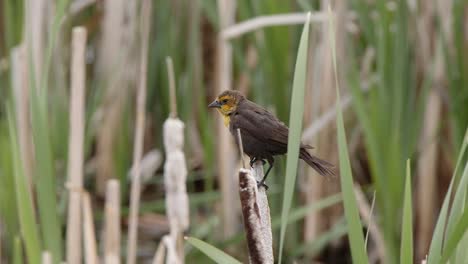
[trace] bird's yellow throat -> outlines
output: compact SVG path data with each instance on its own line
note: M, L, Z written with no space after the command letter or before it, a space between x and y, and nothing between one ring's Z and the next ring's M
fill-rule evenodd
M230 120L230 116L228 115L224 115L223 113L222 117L223 116L224 125L227 127L229 126Z

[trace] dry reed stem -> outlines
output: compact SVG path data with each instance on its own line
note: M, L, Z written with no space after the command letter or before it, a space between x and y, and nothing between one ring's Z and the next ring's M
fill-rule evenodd
M154 174L157 169L161 166L163 159L161 151L157 149L153 149L145 154L142 159L140 163L140 180L142 184L144 184L151 180L151 178ZM132 167L129 172L128 174L130 181L134 175L133 170L134 172L134 168Z
M235 234L240 221L237 219L238 211L234 210L232 206L237 198L237 195L233 186L237 185L236 178L232 175L236 158L233 152L225 151L230 149L234 149L233 143L228 131L224 126L222 122L217 121L217 153L223 153L217 157L218 171L221 193L222 207L222 219L223 237L228 238ZM217 42L217 92L218 94L227 89L232 89L232 47L230 43L219 35ZM218 12L220 19L220 26L223 30L234 23L236 9L236 5L235 1L227 0L218 0Z
M161 240L155 253L152 264L162 264L164 263L165 253L165 247L163 241Z
M240 159L242 164L242 168L246 169L245 168L245 162L243 158L243 155L244 153L242 140L240 128L238 128L237 131L237 140L239 149Z
M32 182L34 162L32 137L32 133L30 123L29 101L30 99L29 91L27 61L26 50L24 44L22 44L12 50L12 81L14 93L15 106L16 112L18 137L20 150L21 159L23 162L25 176L28 184L29 191L32 193Z
M266 27L272 26L289 25L304 24L307 20L307 13L293 13L289 14L285 14L265 16L259 16L237 24L231 26L224 29L221 34L223 39L227 40L238 37L244 34ZM311 22L323 22L327 20L327 16L326 12L316 12L311 14Z
M416 228L417 240L417 252L416 259L422 259L427 254L431 242L433 229L435 221L434 216L436 208L434 206L437 202L436 196L427 194L433 194L437 193L437 180L438 150L438 140L437 136L441 117L441 99L436 91L443 88L444 78L443 74L444 68L441 46L439 44L435 57L435 72L434 81L435 87L433 87L429 93L427 101L426 110L424 116L423 126L421 130L422 134L419 143L420 154L417 167L418 184L416 185L417 189L417 221Z
M312 140L315 136L329 125L335 120L337 111L335 105L326 110L307 127L304 131L302 135L302 141L308 141ZM352 100L352 95L345 95L341 100L339 106L341 111L345 111L351 106ZM361 89L365 92L369 91L371 86L367 85L363 85ZM375 78L370 81L375 82Z
M105 264L116 264L120 263L120 243L121 239L120 220L120 185L119 180L116 179L108 180L106 194L105 214L104 247L104 260Z
M137 68L137 59L133 52L136 47L136 7L138 1L112 0L108 0L103 2L103 18L102 35L99 48L98 74L103 77L105 86L104 91L103 102L99 110L100 115L99 126L97 134L97 174L96 181L97 191L99 195L104 195L108 179L115 176L113 155L114 155L115 141L118 134L116 132L121 124L121 115L130 91L136 84Z
M86 264L94 264L98 263L98 262L95 231L94 227L92 209L90 196L88 192L83 192L82 195L83 224L83 238L85 261Z
M129 227L128 231L127 264L132 264L136 263L137 236L138 218L138 214L140 201L141 187L140 176L141 170L140 163L143 152L143 142L145 122L145 108L146 96L147 74L147 58L149 41L150 23L152 5L150 0L143 0L141 3L141 9L140 13L141 19L141 42L139 86L137 91L136 114L136 127L134 145L133 160L134 176L132 180L130 204Z
M245 230L249 252L249 257L250 263L256 264L259 263L274 263L270 211L265 188L263 187L258 188L257 183L263 176L262 162L260 161L255 163L253 168L251 170L241 169L239 171L239 191Z
M81 192L83 185L84 134L85 84L85 54L87 33L85 27L74 27L72 35L71 86L70 109L70 131L69 142L68 165L68 185L70 194L68 211L67 234L67 264L81 263L82 256L81 251L82 242L81 235L81 208L80 204L81 196Z
M356 196L357 204L358 202L359 211L363 221L365 222L370 233L373 237L375 242L376 248L377 253L380 260L384 260L386 255L385 244L383 236L377 225L373 224L372 219L373 220L371 207L369 205L361 188L358 184L354 184L354 192Z
M52 256L50 252L48 251L43 251L41 255L41 264L50 264L54 263L52 261Z
M24 39L26 44L27 57L31 56L32 66L33 71L32 74L36 83L36 89L40 88L43 60L44 48L45 24L45 17L47 1L45 0L25 0L25 13L24 17L25 21Z
M168 75L169 84L170 100L170 115L173 119L177 117L177 112L176 91L175 76L174 71L173 62L171 57L166 57L166 63Z
M166 195L166 208L167 216L170 227L170 231L171 241L175 243L175 247L177 254L177 260L184 264L183 232L188 229L189 223L189 211L188 196L186 186L187 171L185 157L183 152L184 136L184 123L178 119L174 118L169 118L164 122L163 132L163 136L166 153L166 160L164 168L164 179Z

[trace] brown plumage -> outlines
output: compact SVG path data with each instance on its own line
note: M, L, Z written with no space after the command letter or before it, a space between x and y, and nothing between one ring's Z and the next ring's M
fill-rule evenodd
M286 125L265 109L244 97L240 92L232 90L227 90L220 94L209 106L211 108L217 108L224 118L224 122L237 142L237 129L240 128L244 152L251 158L251 165L257 160L266 160L270 165L263 179L259 184L264 185L264 182L274 163L274 156L278 155L282 155L287 152L288 136L289 130ZM301 143L299 157L320 174L324 176L330 175L334 175L333 165L310 154L307 150L313 148Z

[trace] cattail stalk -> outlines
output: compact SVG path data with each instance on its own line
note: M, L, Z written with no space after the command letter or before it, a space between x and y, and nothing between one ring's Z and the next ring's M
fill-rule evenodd
M52 256L50 252L49 251L46 251L42 252L41 260L41 264L50 264L54 263L52 261Z
M85 263L90 264L96 264L97 262L96 236L95 235L92 210L91 201L90 196L88 192L82 192L82 199L83 221L83 236L85 256Z
M115 141L118 136L116 132L121 124L122 113L131 90L136 84L138 66L136 57L133 52L135 47L137 16L136 8L138 1L114 0L103 1L102 35L99 46L99 60L97 63L99 75L103 77L105 83L103 99L100 111L103 117L96 121L99 123L97 134L96 156L97 162L97 174L96 179L97 191L99 195L104 195L107 182L111 177L115 176L113 156L115 152Z
M441 41L438 39L436 54L435 53L434 72L435 70L434 83L435 87L430 91L427 100L426 111L424 115L423 127L421 130L421 138L419 144L421 150L418 163L417 172L418 181L416 196L418 206L416 208L418 217L416 226L417 242L416 254L417 259L421 259L427 254L430 245L435 222L434 215L436 211L434 206L437 202L436 196L426 194L431 193L437 193L437 183L438 179L437 168L439 163L438 152L438 143L437 136L441 119L442 103L437 90L444 87L444 66Z
M113 179L108 181L106 193L105 216L104 244L104 260L105 264L120 264L120 243L121 239L120 222L120 185L118 180Z
M31 57L33 73L32 71L31 74L36 82L36 88L39 89L41 81L42 68L43 62L44 47L45 25L45 18L47 2L49 2L45 0L25 0L25 7L24 24L25 22L24 38L22 38L26 40L26 48Z
M18 129L17 127L21 159L23 160L25 177L26 177L30 193L32 190L32 180L34 161L32 143L32 133L30 124L29 103L30 98L29 94L28 73L26 50L24 44L23 44L12 50L12 80L14 93L16 114Z
M155 253L152 264L162 264L164 263L165 253L165 247L163 241L164 240L161 240Z
M81 247L82 243L81 236L81 192L83 184L84 132L84 117L85 95L85 59L86 37L87 33L85 28L81 27L77 27L73 29L72 40L71 83L70 116L70 132L69 143L68 166L68 185L70 192L67 231L67 264L76 264L81 263Z
M140 164L143 152L143 142L145 122L145 108L146 96L147 74L147 62L148 44L150 28L151 6L151 0L143 0L141 6L141 35L140 80L137 94L136 117L136 126L133 159L134 177L132 177L132 181L130 207L128 238L127 260L127 264L132 264L136 263L137 235L138 215L140 200L141 185L140 178L141 169Z
M163 130L164 142L166 153L166 162L164 168L164 178L166 194L166 207L168 220L170 224L170 234L171 239L168 243L175 243L174 247L177 253L177 263L184 263L183 232L189 227L189 212L188 197L186 189L186 183L187 171L185 157L183 152L184 136L184 123L176 118L170 118L165 121Z
M255 264L274 263L272 237L270 212L265 187L257 187L257 183L262 179L263 175L262 161L257 161L251 170L241 169L239 171L239 191L245 230L249 252L249 257L250 263Z
M231 187L236 184L235 179L232 174L235 162L235 157L233 153L225 150L233 149L234 147L228 131L221 122L217 122L217 135L218 139L217 146L217 152L224 154L218 156L217 162L222 201L222 220L223 236L227 238L235 234L237 225L239 225L236 210L231 209L236 197L235 189ZM227 89L232 89L232 47L229 41L219 36L217 46L217 94ZM226 0L220 0L218 3L218 12L220 19L220 25L223 30L233 24L235 20L236 5L236 1Z

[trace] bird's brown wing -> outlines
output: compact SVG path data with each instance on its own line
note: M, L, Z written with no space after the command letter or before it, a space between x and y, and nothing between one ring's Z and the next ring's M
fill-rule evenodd
M252 135L263 142L276 145L283 147L287 146L289 129L284 123L279 120L272 114L263 108L250 101L245 100L241 106L240 105L232 118L234 129L239 128Z

